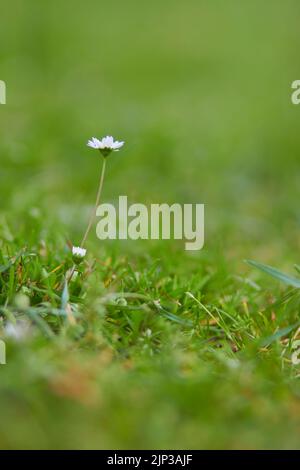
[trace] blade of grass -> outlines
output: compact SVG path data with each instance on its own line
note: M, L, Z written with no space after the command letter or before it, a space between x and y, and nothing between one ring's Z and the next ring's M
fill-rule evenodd
M288 285L292 286L296 288L300 288L300 279L295 278L284 273L270 266L250 260L245 260L246 263L262 271L283 282Z
M279 339L283 336L287 335L288 334L300 325L300 320L292 325L289 326L281 329L277 331L277 332L270 336L262 339L259 343L260 348L261 347L265 347L269 345L278 339Z

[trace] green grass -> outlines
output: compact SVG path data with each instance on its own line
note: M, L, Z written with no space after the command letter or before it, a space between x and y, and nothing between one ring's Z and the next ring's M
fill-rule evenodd
M0 107L0 336L7 343L7 364L0 367L0 448L299 448L300 369L291 359L299 325L299 275L292 267L299 262L299 108L290 104L291 81L299 78L299 59L297 50L299 2L293 0L246 1L155 1L143 4L136 0L108 2L93 1L40 5L30 0L25 3L14 0L1 8L0 53L0 79L7 83L7 104ZM87 138L109 134L127 142L121 153L110 155L102 200L115 203L119 195L127 194L129 202L206 203L206 239L203 251L189 254L180 241L98 241L93 230L87 244L88 253L79 275L67 291L63 289L66 272L72 264L69 246L80 242L95 195L101 161L96 153L85 147ZM16 340L7 335L11 324L21 325L24 336ZM247 266L245 259L255 260L264 265ZM267 275L280 276L281 283Z

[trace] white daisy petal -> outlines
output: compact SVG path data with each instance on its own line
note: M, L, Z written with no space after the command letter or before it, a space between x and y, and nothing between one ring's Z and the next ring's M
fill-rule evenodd
M115 141L113 145L114 150L115 149L118 149L122 147L124 144L124 142Z
M98 149L99 147L100 141L96 138L92 137L92 139L88 141L88 146L94 148L94 149Z
M95 148L95 145L94 144L90 139L87 144L87 146L92 147L90 148Z
M111 148L112 142L113 144L113 140L110 136L106 136L106 137L102 139L103 144L104 142L105 148Z

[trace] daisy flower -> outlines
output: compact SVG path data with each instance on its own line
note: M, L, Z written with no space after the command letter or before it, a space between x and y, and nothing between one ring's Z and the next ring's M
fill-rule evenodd
M81 262L85 256L86 254L86 250L85 248L77 247L73 246L72 248L72 252L73 258L75 262Z
M88 141L87 146L100 151L103 156L102 167L96 199L96 202L91 213L87 227L79 247L72 246L72 255L74 264L67 278L67 282L70 282L72 278L76 271L76 265L79 265L83 260L86 254L86 249L82 247L84 247L89 233L91 229L96 216L97 208L99 204L102 192L103 185L107 161L106 157L113 151L118 151L124 145L124 141L120 141L114 140L113 136L105 136L100 141L97 137L93 137Z
M124 141L120 141L114 140L112 136L107 136L105 137L104 137L100 140L94 137L93 137L88 141L87 146L91 147L92 148L100 150L100 151L105 158L108 155L113 151L119 151L120 148L124 145Z

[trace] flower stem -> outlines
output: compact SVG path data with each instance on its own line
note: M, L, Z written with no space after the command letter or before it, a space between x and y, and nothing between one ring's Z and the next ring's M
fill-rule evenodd
M103 185L106 166L106 159L104 156L103 160L102 169L96 199L95 205L91 213L87 228L85 232L81 242L80 247L83 248L91 228L95 219L97 208L99 204L101 196ZM68 282L70 282L74 274L76 267L76 265L74 264L68 278Z
M95 205L92 211L86 231L81 242L80 247L83 248L91 228L93 223L95 219L97 208L98 207L102 191L104 178L106 166L106 158L103 158L103 163L102 168L99 185L97 194L96 199Z

